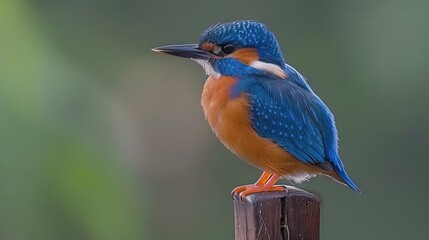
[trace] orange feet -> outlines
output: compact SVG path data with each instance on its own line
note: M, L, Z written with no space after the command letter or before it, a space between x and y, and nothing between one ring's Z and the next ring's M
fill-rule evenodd
M239 197L243 200L244 200L246 196L254 193L263 192L279 191L283 191L286 189L282 186L274 185L278 180L281 177L275 174L271 174L264 171L262 175L258 181L254 184L250 185L246 185L237 187L233 190L231 194L235 200L238 196Z
M280 191L284 191L285 189L286 188L280 185L276 185L269 187L265 186L247 185L243 185L245 186L240 186L234 189L232 193L233 198L235 199L239 196L242 200L246 199L244 198L249 195L254 193L267 192Z

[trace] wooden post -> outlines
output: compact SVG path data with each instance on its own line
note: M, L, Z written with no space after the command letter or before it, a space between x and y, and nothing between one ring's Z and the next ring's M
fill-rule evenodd
M235 240L319 240L320 216L319 200L317 196L313 194L291 186L285 186L287 190L280 192L268 192L253 194L246 197L245 201L239 199L234 199L235 231Z

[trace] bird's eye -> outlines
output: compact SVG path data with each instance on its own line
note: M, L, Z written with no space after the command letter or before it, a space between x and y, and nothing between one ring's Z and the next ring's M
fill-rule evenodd
M222 47L222 52L227 55L233 53L235 50L235 46L231 44L229 44Z

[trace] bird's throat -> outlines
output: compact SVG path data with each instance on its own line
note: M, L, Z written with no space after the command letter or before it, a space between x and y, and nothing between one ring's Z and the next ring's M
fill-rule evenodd
M214 70L214 69L208 60L200 59L191 59L196 62L200 65L202 66L206 73L208 75L212 77L217 79L221 77L221 74L218 72Z

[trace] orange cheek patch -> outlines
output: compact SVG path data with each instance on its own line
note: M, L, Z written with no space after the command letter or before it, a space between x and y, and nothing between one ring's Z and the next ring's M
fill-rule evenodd
M206 42L201 45L201 49L205 51L212 52L214 48L215 44L210 42Z
M247 65L249 65L253 62L258 60L259 58L257 51L253 48L242 48L244 49L239 49L237 50L233 53L227 56L234 58Z

